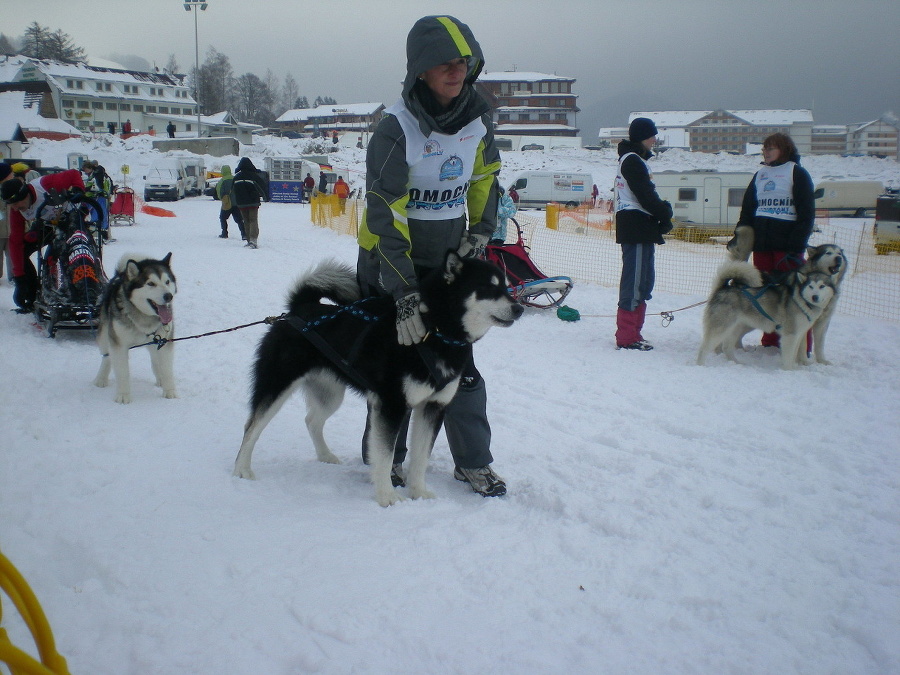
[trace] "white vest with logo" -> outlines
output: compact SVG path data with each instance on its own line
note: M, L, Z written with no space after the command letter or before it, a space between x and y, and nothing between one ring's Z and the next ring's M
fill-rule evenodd
M465 201L476 158L479 145L487 130L480 117L472 121L454 135L433 132L427 137L422 133L418 122L401 100L385 111L397 117L406 138L406 160L409 167L407 217L422 220L447 220L465 215Z
M793 195L793 179L795 163L790 161L781 165L773 167L766 166L759 170L755 180L757 203L756 216L773 218L788 221L796 221L797 215Z
M646 166L651 179L652 179L652 174L648 163L636 153L630 152L622 156L619 160L618 167L618 172L615 181L615 195L616 203L615 208L616 212L626 210L638 210L648 214L651 213L643 207L632 192L627 182L622 175L622 164L628 156L633 155L639 158Z

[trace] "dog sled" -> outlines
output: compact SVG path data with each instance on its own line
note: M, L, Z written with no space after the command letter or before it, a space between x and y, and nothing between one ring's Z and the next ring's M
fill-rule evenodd
M110 223L131 225L135 225L135 193L133 189L128 187L117 187L109 210L109 217Z
M108 281L102 263L103 239L99 228L102 211L100 205L79 191L63 194L49 194L38 210L36 218L38 233L43 239L37 253L38 288L34 304L34 314L39 323L43 324L48 337L54 337L59 328L95 328L99 317L99 304Z
M559 306L572 290L574 283L569 277L563 276L547 277L530 258L521 227L514 218L508 219L516 226L517 241L513 243L497 245L490 244L485 247L485 258L499 267L505 272L511 294L516 301L525 306L545 309Z

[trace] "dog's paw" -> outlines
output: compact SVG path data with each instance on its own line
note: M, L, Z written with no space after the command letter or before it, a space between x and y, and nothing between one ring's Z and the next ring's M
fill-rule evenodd
M103 378L97 377L93 382L94 386L101 388L106 388L109 384L109 378Z
M436 499L436 494L425 488L414 488L410 487L409 491L410 495L413 499Z
M317 453L317 458L320 462L332 464L342 464L342 462L337 456L330 452L327 451L323 453Z
M119 392L114 399L116 403L126 404L130 404L132 401L131 392Z
M385 493L376 493L376 500L380 506L387 507L399 502L405 501L405 498L398 493L392 488Z
M235 467L233 474L234 477L252 480L256 478L254 473L250 467Z
M175 389L164 389L163 394L164 398L169 399L173 399L178 398L178 396Z

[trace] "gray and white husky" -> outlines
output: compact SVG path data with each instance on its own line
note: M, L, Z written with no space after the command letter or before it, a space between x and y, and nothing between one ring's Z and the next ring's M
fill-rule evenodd
M782 283L764 285L761 273L752 264L731 260L720 267L704 313L704 334L696 362L702 366L709 353L719 347L728 359L735 361L734 351L744 335L754 329L770 332L778 332L781 337L781 351L782 367L789 371L806 360L806 334L820 317L834 296L834 284L830 273L793 271Z
M807 248L807 260L799 271L804 273L821 272L830 275L834 289L834 295L812 327L815 360L820 364L831 365L824 355L825 336L833 314L836 308L841 284L847 270L847 260L843 250L835 244L827 244Z
M177 291L176 279L170 267L171 253L160 260L127 254L121 258L101 300L97 340L103 359L93 384L99 387L108 387L110 370L114 373L117 387L115 401L119 403L130 403L132 399L130 384L129 349L149 342L158 336L170 340L174 338L173 300ZM148 345L153 372L165 398L177 398L173 368L173 343L169 340L159 350L155 344Z

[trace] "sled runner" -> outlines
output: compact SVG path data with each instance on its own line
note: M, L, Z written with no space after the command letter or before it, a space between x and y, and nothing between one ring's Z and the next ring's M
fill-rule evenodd
M528 248L524 241L521 226L514 218L508 219L516 226L517 241L511 244L487 245L485 249L485 258L499 267L505 272L511 294L517 302L525 306L545 309L559 306L570 292L574 283L569 277L563 276L546 277L528 256Z
M108 280L102 265L102 238L98 230L101 206L79 191L60 195L50 194L38 210L35 221L38 233L43 239L37 254L38 289L34 305L35 316L44 326L48 337L54 337L58 328L93 328L100 313L98 306Z

